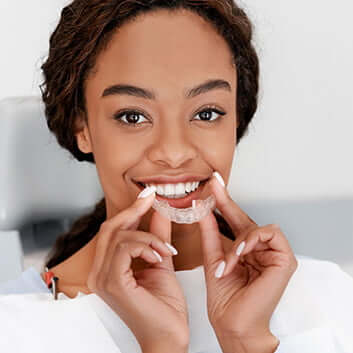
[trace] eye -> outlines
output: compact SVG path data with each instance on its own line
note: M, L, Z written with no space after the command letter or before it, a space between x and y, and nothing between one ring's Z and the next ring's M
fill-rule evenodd
M201 119L195 119L207 122L211 122L215 121L220 120L220 117L217 118L217 117L213 119L212 116L213 113L216 113L222 116L226 114L226 113L219 110L215 108L210 107L208 108L203 110L197 113L196 116L199 115Z
M143 121L139 123L140 118L145 116L142 113L136 110L126 110L121 112L116 113L113 117L119 123L128 127L138 127L142 125ZM212 116L213 112L222 116L226 114L226 113L219 110L213 107L208 107L197 113L196 112L196 116L200 114L200 119L195 119L210 123L215 121L220 120L220 117L213 118ZM149 121L149 120L144 117L145 121Z
M137 127L143 123L138 123L138 122L143 114L137 111L131 110L127 110L122 112L115 114L113 118L118 121L118 123L125 125L129 127ZM147 122L149 120L145 118L144 118Z

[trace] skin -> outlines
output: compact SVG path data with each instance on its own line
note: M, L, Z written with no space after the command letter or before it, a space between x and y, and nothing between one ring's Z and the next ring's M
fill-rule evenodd
M77 117L77 140L79 148L86 153L93 152L100 181L105 195L108 219L133 204L140 191L131 179L160 174L173 174L194 173L210 177L213 171L219 171L227 185L231 169L236 143L236 71L231 62L232 56L227 44L211 25L195 14L184 9L171 15L164 10L138 17L135 22L126 24L114 35L105 51L101 52L92 71L85 84L85 95L88 126L82 117ZM61 279L58 283L58 290L72 298L79 292L91 293L85 284L95 255L96 237L67 260L50 269ZM199 223L189 224L172 224L171 243L178 251L178 255L172 257L175 271L192 269L203 264ZM101 97L107 87L117 83L133 85L154 91L156 100L118 94ZM188 99L184 95L187 90L210 79L220 79L228 81L231 91L217 88ZM138 114L137 127L119 124L112 116L123 109L139 110ZM209 116L214 122L201 121L200 110L209 109L208 105L213 105L226 115L210 112ZM153 208L142 217L138 230L148 231ZM147 263L141 259L133 259L132 268L136 270L146 267ZM222 236L222 245L228 250L234 242ZM124 122L130 117L125 113Z
M187 270L203 264L206 281L208 317L224 353L274 353L280 341L269 330L270 318L297 266L296 258L286 238L277 224L258 226L232 199L225 188L213 176L203 190L202 199L210 192L216 197L216 205L236 235L234 242L221 235L212 211L197 224L171 224L151 208L146 214L141 209L153 200L135 201L140 191L130 179L159 174L198 173L210 178L214 170L219 173L227 186L236 144L236 72L231 63L231 54L223 38L219 37L211 26L193 13L184 11L171 15L162 11L140 18L133 23L125 25L113 38L106 51L99 56L94 72L88 79L85 89L89 124L78 124L77 137L79 148L86 153L93 152L100 180L106 197L107 213L106 227L83 248L68 259L51 269L60 279L58 289L73 298L79 290L90 293L86 285L88 279L89 287L101 291L108 301L113 295L117 312L128 313L126 318L145 352L185 351L184 339L180 351L167 339L165 346L156 347L155 331L168 330L172 321L175 343L187 330L186 310L173 270ZM137 233L112 233L116 226L134 229L137 223L140 231L150 231L161 240L171 242L180 253L150 268L142 261L132 262L132 270L140 269L138 286L132 273L124 265L123 256L116 256L115 250L121 253L130 251L127 247L114 246L124 235ZM157 99L152 101L141 98L114 95L100 98L106 87L118 83L127 83L154 90ZM211 78L229 81L231 90L213 90L190 99L184 97L185 91ZM126 127L111 118L116 111L130 107L145 112L142 127ZM196 120L195 114L211 103L226 114L214 123ZM226 264L223 276L216 278L214 273L223 260ZM149 314L143 313L144 319L139 319L140 306L135 302L144 302ZM243 241L245 245L241 254L236 254L236 250ZM155 312L161 313L159 321L155 319ZM152 341L145 342L145 336L152 337ZM138 208L129 208L136 202Z

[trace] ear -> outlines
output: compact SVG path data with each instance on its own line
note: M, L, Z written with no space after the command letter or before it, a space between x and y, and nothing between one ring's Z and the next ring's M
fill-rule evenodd
M92 147L91 138L89 130L87 123L83 117L79 116L76 120L75 129L75 135L78 147L83 153L91 153L92 151Z

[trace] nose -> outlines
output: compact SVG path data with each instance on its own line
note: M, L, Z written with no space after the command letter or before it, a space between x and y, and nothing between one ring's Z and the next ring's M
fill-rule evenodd
M159 133L155 137L155 141L148 151L148 158L154 163L155 163L172 168L178 168L196 158L198 154L196 146L193 144L192 137L187 132L187 126L185 126L174 124L161 127Z

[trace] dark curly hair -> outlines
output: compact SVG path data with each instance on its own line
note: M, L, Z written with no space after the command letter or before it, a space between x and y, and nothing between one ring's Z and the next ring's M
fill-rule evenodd
M237 145L246 132L249 124L257 109L259 82L259 60L252 42L253 26L245 12L232 0L75 0L62 9L60 21L50 38L49 56L41 67L45 81L40 86L45 109L45 114L48 127L62 147L70 151L73 157L80 161L95 163L93 153L84 153L78 148L75 136L76 118L81 115L87 122L84 93L84 84L96 61L98 55L106 47L117 29L142 14L161 9L172 11L186 9L194 12L210 23L226 42L232 54L232 61L237 71L237 105L236 110L238 121L237 134ZM105 197L96 204L92 213L83 216L74 222L69 231L59 236L46 258L44 266L50 268L62 262L88 243L98 232L101 224L106 220L106 212ZM214 211L221 233L231 239L236 239L230 227L220 214Z

